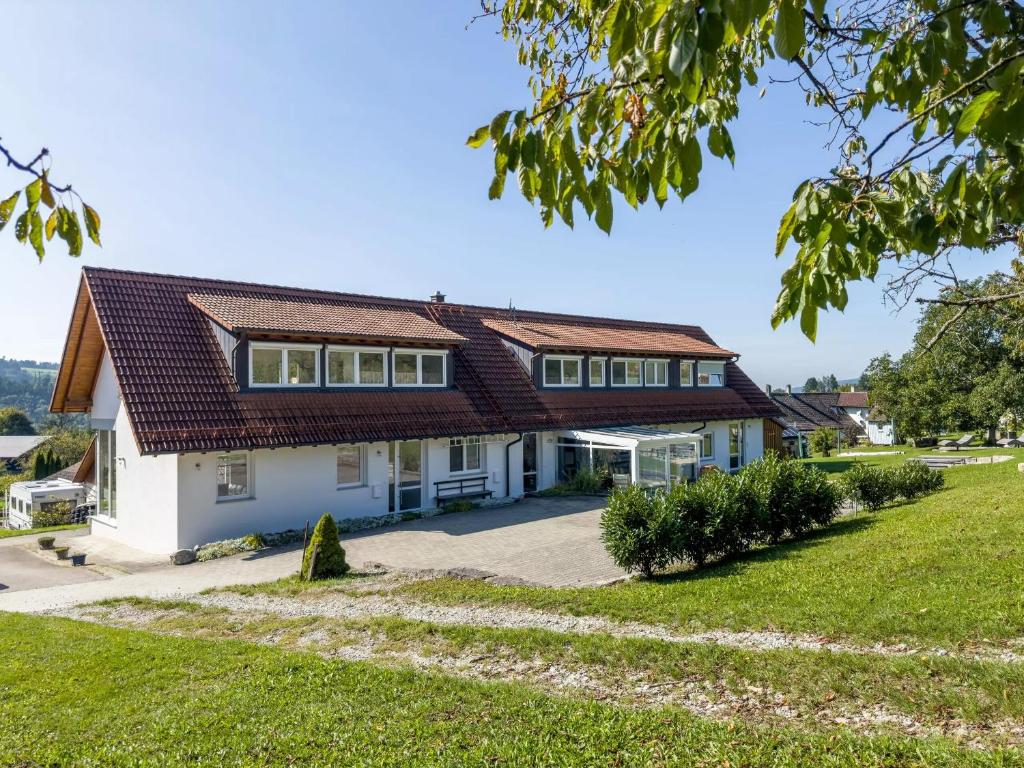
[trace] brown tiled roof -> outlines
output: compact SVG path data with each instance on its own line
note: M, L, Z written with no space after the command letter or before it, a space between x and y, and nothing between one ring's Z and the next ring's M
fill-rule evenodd
M109 352L125 406L140 450L146 454L229 449L274 447L541 430L555 428L697 421L714 418L751 418L777 416L778 410L733 362L727 363L727 389L590 393L584 390L539 393L525 369L489 325L507 316L508 310L365 296L109 270L86 267L83 278ZM240 392L205 314L190 300L190 296L211 296L386 310L411 315L467 341L454 350L454 388L443 390ZM595 322L643 331L648 324L518 311L519 318L542 323ZM680 325L694 341L717 349L711 339L699 328Z
M864 408L868 408L868 393L863 391L858 392L840 392L838 398L838 405L841 407Z
M289 299L202 293L189 293L188 300L205 314L226 329L233 332L244 331L364 340L419 341L452 344L465 343L465 338L410 310L304 298Z
M833 429L841 429L863 434L863 429L844 411L839 409L840 393L813 393L789 394L773 393L772 400L783 410L785 423L802 431L810 431L822 427Z
M701 329L691 326L674 326L649 323L640 328L634 323L606 321L588 321L582 318L566 318L555 321L543 321L518 318L514 321L509 319L487 319L484 324L506 337L535 350L579 350L615 353L689 355L716 358L732 358L735 353L695 337L702 334Z

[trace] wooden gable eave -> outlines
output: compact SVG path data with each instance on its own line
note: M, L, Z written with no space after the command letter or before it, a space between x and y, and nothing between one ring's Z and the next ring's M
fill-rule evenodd
M50 411L56 413L78 413L87 412L91 409L93 388L101 366L106 346L84 274L79 287L51 400Z

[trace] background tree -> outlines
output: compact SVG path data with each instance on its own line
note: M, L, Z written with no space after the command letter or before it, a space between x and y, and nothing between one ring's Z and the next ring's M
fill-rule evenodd
M1003 416L1024 416L1024 316L1013 304L993 304L987 302L974 305L929 304L922 311L915 336L915 347L896 361L886 354L872 360L867 370L871 403L893 419L900 435L910 438L952 430L995 429ZM986 296L1005 289L1007 278L998 274L961 284L964 297Z
M0 435L34 435L35 431L30 420L24 411L11 407L0 408Z
M803 392L808 393L817 393L821 391L821 386L819 380L815 377L810 377L805 382L803 388Z
M927 279L945 285L938 298L950 307L997 303L1024 296L1024 276L1019 261L1008 258L1007 282L997 294L967 297L960 290L954 264L967 249L985 250L1007 244L1024 249L1024 82L1024 7L1016 0L850 0L826 7L824 0L612 0L483 0L481 17L497 19L502 36L518 48L518 61L530 71L531 102L523 108L503 111L468 137L470 146L492 145L495 172L488 196L501 198L509 173L548 227L557 215L571 227L580 208L608 233L613 223L613 190L632 208L651 201L662 207L672 193L683 200L698 188L705 153L736 162L728 125L738 118L740 89L759 83L768 60L779 59L820 115L825 142L836 154L830 168L798 185L775 238L777 256L794 243L794 263L783 273L772 325L798 317L803 334L815 339L819 309L846 307L848 281L874 279L884 261L895 271L886 287L889 298L905 305Z
M19 162L1 142L0 152L9 167L33 177L24 190L18 189L6 199L0 200L0 231L11 221L15 220L14 233L18 242L30 244L40 261L45 257L45 241L50 241L55 234L67 243L69 255L80 256L83 248L83 231L96 245L100 245L100 216L69 184L61 186L50 180L50 152L45 147L29 162ZM17 216L19 202L24 191L23 211ZM49 210L44 221L43 215Z
M839 384L835 374L829 374L822 377L819 381L820 390L819 391L827 393L837 392L839 389Z

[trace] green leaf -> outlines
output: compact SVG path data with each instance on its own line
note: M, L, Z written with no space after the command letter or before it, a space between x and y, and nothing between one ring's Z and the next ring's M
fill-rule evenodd
M668 71L677 79L681 79L683 73L692 59L697 48L698 40L698 30L695 16L690 14L675 36L671 45L667 62Z
M800 317L800 324L801 330L810 341L815 342L816 336L818 317L818 308L809 302L805 298Z
M0 230L2 230L11 219L21 192L18 190L8 198L0 202Z
M775 253L776 257L780 256L793 232L797 223L796 216L797 203L795 201L782 217L777 234L776 243L776 249Z
M45 170L42 175L41 184L41 201L50 208L53 209L56 204L51 187L50 186L47 177L47 173Z
M506 176L505 172L494 176L488 190L488 199L492 200L499 199L502 195Z
M42 218L38 210L34 210L30 216L29 225L29 240L34 249L39 260L42 261L45 254L43 242L43 233L44 227Z
M483 146L490 134L490 129L489 125L483 125L467 138L466 144L471 147L476 148Z
M798 0L781 0L775 22L774 47L777 54L784 60L790 60L798 55L805 41L805 31L803 13L803 3Z
M101 246L99 234L100 228L100 218L97 212L91 207L83 202L83 217L85 222L87 234L95 245Z
M494 141L498 141L502 136L512 111L506 110L495 116L491 122L489 128L489 135Z
M25 211L18 218L15 225L15 237L19 242L24 243L27 241L29 225L29 212Z
M599 182L592 183L591 196L596 209L596 222L599 228L607 234L609 234L612 226L613 216L611 194L610 190L606 184Z
M962 112L954 131L954 141L957 146L968 136L975 127L992 101L999 96L998 92L990 90L978 95Z
M54 234L58 223L59 215L58 209L54 208L49 215L45 224L45 233L47 241L52 240Z
M35 209L38 205L41 196L42 186L42 180L37 178L25 187L27 204L30 211Z

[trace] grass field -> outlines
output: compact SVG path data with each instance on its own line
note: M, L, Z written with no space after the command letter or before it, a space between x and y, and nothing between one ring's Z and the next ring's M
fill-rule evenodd
M1004 641L1024 636L1024 475L1017 471L1016 460L1000 464L957 467L946 471L947 488L914 503L846 517L806 540L767 548L718 566L666 576L652 582L632 581L602 589L560 589L494 586L478 581L421 581L404 589L409 598L452 603L515 604L556 611L666 624L687 629L776 629L868 641L905 642L953 647L980 641ZM902 461L904 457L815 459L816 464L839 471L835 463L859 460L873 463ZM1024 460L1021 451L1004 451Z
M148 766L188 765L351 765L374 766L414 765L825 766L1021 766L1018 752L961 750L942 739L865 738L838 731L826 736L702 720L679 710L648 711L542 695L516 685L475 683L442 676L323 659L312 654L269 649L242 642L174 638L57 619L15 616L0 624L0 687L6 692L0 699L0 764Z
M67 525L34 528L26 529L14 529L0 528L0 539L28 535L63 531L76 529L85 527L85 524L71 524Z

